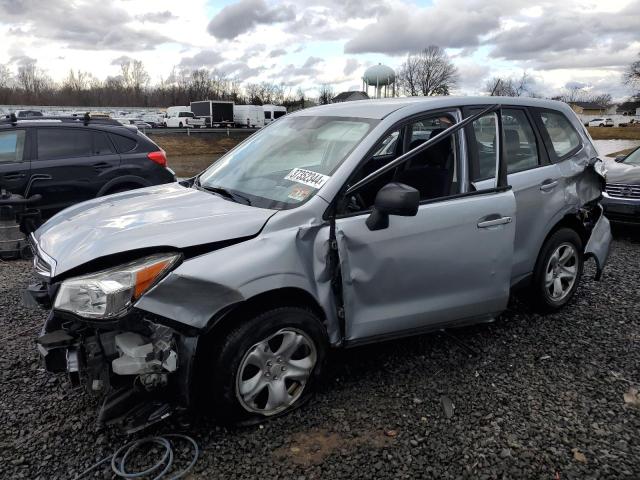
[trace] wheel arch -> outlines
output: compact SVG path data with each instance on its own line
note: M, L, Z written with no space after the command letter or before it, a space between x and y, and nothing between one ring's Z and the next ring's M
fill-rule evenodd
M96 197L100 197L107 194L115 188L122 187L127 185L131 185L135 188L142 188L147 187L153 185L144 178L133 175L126 175L124 176L118 177L111 180L104 185L102 187L97 193Z
M262 292L240 302L232 304L216 314L207 325L205 335L209 337L223 335L236 326L240 322L268 310L280 307L298 307L310 310L317 316L328 338L328 332L325 313L316 298L310 292L298 287L283 287Z

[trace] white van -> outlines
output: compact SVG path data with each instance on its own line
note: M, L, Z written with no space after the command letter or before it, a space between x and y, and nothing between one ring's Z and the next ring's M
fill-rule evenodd
M261 128L265 126L265 116L262 106L250 105L234 105L233 110L233 119L236 127Z
M173 106L167 108L166 117L162 123L166 127L172 128L201 127L205 125L204 119L196 119L189 106Z
M264 113L264 121L265 125L266 125L287 114L286 107L268 104L262 106Z

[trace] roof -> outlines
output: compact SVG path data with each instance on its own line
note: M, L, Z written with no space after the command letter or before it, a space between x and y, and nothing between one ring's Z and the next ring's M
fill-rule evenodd
M578 106L584 109L595 110L599 110L606 109L607 107L603 105L593 102L588 102L577 101L573 102L568 102L572 105Z
M402 109L420 107L426 109L446 108L476 105L491 105L496 104L522 106L534 106L559 110L570 109L564 102L526 97L473 96L433 96L431 97L410 97L364 100L336 103L314 107L294 112L291 116L330 116L377 119L382 119L394 112Z

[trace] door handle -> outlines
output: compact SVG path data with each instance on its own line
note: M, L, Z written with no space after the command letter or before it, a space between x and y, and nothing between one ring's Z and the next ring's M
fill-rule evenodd
M553 189L558 185L558 181L556 180L546 179L540 186L540 190L543 191L549 191Z
M24 178L26 175L23 173L18 173L14 174L8 174L4 175L4 178L7 180L16 180L22 178Z
M505 217L501 217L483 221L479 222L477 225L478 228L487 228L499 225L511 223L512 219L512 217L506 216Z

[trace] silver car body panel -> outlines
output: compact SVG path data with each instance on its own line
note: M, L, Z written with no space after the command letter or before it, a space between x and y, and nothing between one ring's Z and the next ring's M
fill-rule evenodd
M566 214L577 213L580 207L600 197L601 180L590 165L597 161L590 139L569 107L554 101L489 97L436 97L355 102L313 108L294 113L288 117L315 115L376 118L381 120L310 200L295 209L278 211L250 207L176 184L133 191L94 200L70 208L48 221L34 236L40 247L56 261L56 275L99 257L136 249L165 246L179 248L245 237L243 241L186 260L139 300L135 307L202 330L225 309L260 294L284 288L301 290L312 297L323 311L330 340L335 346L346 338L351 341L468 319L487 319L505 308L510 285L530 268L548 231ZM391 217L389 229L371 233L364 225L365 214L336 220L337 245L341 263L346 320L339 318L328 259L330 250L330 226L324 214L354 169L385 134L413 115L474 105L500 104L534 106L563 111L583 137L584 148L572 158L541 171L535 181L556 175L561 182L551 195L553 203L537 206L540 218L531 225L519 221L519 189L524 182L513 176L514 191L505 190L422 204L416 218ZM604 264L610 233L602 223L589 250ZM463 135L458 135L461 153L467 151ZM467 168L462 168L462 185L468 184ZM278 128L276 122L266 128Z
M60 212L34 233L34 238L42 250L55 260L55 270L51 276L56 276L83 264L98 258L127 251L156 247L182 248L254 235L258 233L275 211L255 208L227 201L216 195L185 187L174 183L128 191L87 201Z

